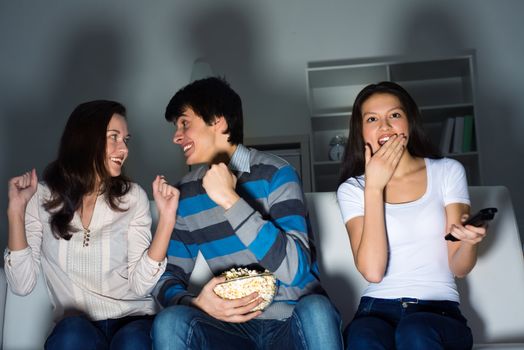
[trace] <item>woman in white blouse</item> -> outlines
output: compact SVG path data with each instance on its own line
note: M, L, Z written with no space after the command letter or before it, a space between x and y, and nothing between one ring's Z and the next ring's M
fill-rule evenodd
M178 190L168 184L162 176L157 176L152 184L154 197L159 213L159 223L153 240L150 232L151 222L148 197L143 189L123 175L122 167L128 155L129 138L124 107L116 102L99 100L81 104L74 110L69 118L62 136L57 159L46 167L43 176L43 182L39 183L34 169L9 181L9 199L8 212L9 230L8 247L4 255L6 276L11 289L15 294L26 295L34 288L39 272L43 273L54 308L55 326L45 345L46 349L148 349L152 346L149 334L156 305L150 293L165 270L168 243L175 221L179 195Z

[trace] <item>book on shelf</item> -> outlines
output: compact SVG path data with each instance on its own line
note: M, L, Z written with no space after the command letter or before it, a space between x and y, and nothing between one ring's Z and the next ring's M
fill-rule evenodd
M444 155L448 154L450 152L454 126L455 118L451 117L450 117L445 120L443 127L442 134L440 141L440 146L439 146L441 154Z
M463 145L464 121L464 117L462 116L458 116L456 117L455 118L455 123L453 135L453 142L452 147L451 149L452 153L462 153Z
M465 117L464 115L464 120L463 139L462 152L469 152L473 151L474 147L473 148L474 138L474 120L472 115L466 115Z

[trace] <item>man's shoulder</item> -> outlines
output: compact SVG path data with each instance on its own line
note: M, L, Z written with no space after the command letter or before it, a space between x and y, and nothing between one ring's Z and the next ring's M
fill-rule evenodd
M180 200L190 197L193 197L200 194L205 193L205 191L202 186L202 180L209 166L206 165L193 166L191 171L183 176L177 184L177 188L179 189L180 193Z
M259 166L266 166L273 167L279 169L288 166L293 167L286 160L274 154L267 151L261 151L251 148L250 149L250 167Z
M192 167L191 171L185 174L180 180L178 184L179 185L184 185L184 184L196 181L201 180L205 174L205 173L208 168L208 166L204 164L200 165L192 166Z

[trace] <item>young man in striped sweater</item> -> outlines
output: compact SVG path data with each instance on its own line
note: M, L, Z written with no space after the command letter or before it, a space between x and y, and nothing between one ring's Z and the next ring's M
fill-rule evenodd
M218 78L207 78L192 83L178 91L167 106L165 118L177 126L173 141L182 148L188 165L200 165L183 177L179 184L180 196L176 226L168 249L168 267L154 291L156 298L165 309L156 318L152 333L155 350L166 349L342 349L339 314L324 293L319 283L316 259L300 180L294 168L281 158L243 146L243 120L241 100L225 80ZM263 301L256 293L236 300L224 300L214 293L213 289L224 277L213 277L198 295L191 295L186 289L199 250L216 276L231 268L246 267L270 271L276 276L278 289L273 301L264 311L250 311Z

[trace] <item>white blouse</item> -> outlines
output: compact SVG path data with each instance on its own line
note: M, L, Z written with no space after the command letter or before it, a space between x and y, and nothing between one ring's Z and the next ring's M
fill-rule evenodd
M103 196L98 196L89 228L89 244L85 245L85 236L80 217L76 212L70 224L79 231L74 233L70 240L56 239L51 231L49 214L42 205L51 197L50 191L45 184L40 183L26 210L25 225L28 247L17 251L6 250L4 256L6 277L12 292L21 295L27 295L32 291L37 280L37 275L42 270L54 309L55 322L66 316L82 313L94 320L112 319L132 315L154 314L157 310L156 303L150 293L165 270L166 259L160 263L151 259L147 253L151 240L151 217L147 194L139 185L133 184L119 206L127 211L113 211Z

